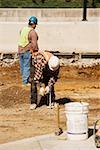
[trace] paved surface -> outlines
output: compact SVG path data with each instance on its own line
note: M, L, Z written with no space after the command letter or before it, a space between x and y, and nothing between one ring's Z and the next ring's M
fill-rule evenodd
M100 150L95 147L95 145L94 141L93 136L89 137L87 140L79 141L75 141L67 140L66 135L66 133L62 133L64 134L60 136L56 136L53 134L46 135L40 136L35 137L21 140L13 142L10 142L5 144L1 144L0 146L0 150Z

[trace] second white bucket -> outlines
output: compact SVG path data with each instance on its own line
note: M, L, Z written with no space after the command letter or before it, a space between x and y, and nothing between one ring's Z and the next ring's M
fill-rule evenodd
M89 104L84 102L73 102L65 104L65 109L67 120L67 138L70 140L84 140L88 138L88 116Z

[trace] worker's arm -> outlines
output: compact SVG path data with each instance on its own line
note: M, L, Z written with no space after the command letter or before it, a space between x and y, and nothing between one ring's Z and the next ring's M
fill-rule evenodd
M48 85L47 85L45 90L47 94L48 92L49 94L49 92L54 85L58 78L59 71L59 67L54 73L52 71L53 75L52 73L51 76L48 82ZM50 76L50 73L49 74Z
M53 86L55 83L55 78L53 77L52 76L49 80L48 84L49 88Z
M28 48L32 50L34 52L39 50L38 45L38 37L36 32L34 31L36 30L31 30L29 34L29 38L28 36L29 40L29 43L26 48Z
M50 77L48 84L45 88L45 94L48 94L51 90L55 83L55 80L53 76L51 79Z

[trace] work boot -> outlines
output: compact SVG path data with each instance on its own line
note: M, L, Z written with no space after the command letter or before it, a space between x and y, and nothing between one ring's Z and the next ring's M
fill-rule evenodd
M34 103L30 105L30 110L32 110L36 109L37 105Z
M48 110L49 109L53 109L55 106L54 102L53 104L52 102L51 105L47 105Z
M23 84L22 87L23 88L26 90L30 89L31 86L30 83L26 83L28 84Z

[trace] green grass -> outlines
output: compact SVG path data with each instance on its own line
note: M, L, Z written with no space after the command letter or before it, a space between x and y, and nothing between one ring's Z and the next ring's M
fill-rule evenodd
M3 8L82 8L83 6L83 0L65 0L67 1L63 0L45 0L44 4L43 2L42 4L41 0L36 0L36 4L31 1L33 0L0 0L0 7ZM100 8L100 0L92 0L88 0L88 4L87 7L91 7L89 8L93 7L92 5L93 1L94 1L95 7Z

